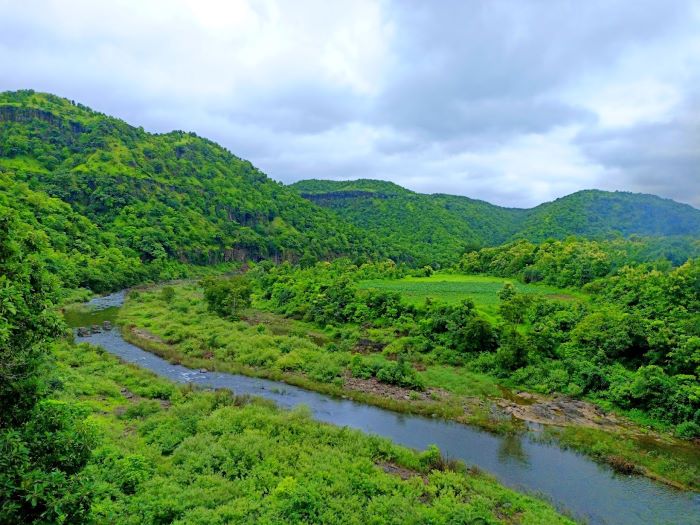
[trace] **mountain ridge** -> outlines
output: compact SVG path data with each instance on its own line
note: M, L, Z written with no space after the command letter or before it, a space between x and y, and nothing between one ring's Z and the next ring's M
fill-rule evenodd
M397 235L401 244L408 250L417 244L430 246L432 237L437 235L451 253L458 248L467 249L474 244L490 246L521 239L535 242L577 236L598 240L617 238L647 237L656 238L700 238L700 210L689 205L653 195L623 191L581 190L531 208L508 208L468 197L441 193L425 194L403 188L391 182L362 179L354 181L329 181L313 179L306 181L299 181L291 185L304 197L333 211L341 218L384 237ZM428 259L449 260L449 254L437 249L428 249ZM407 207L421 212L408 217L405 211Z
M148 279L172 278L180 274L179 264L207 265L251 259L298 262L347 256L359 261L386 257L415 266L454 264L465 251L520 239L536 242L573 235L591 238L649 236L700 237L700 210L657 196L585 190L530 209L507 208L463 196L417 193L385 180L361 179L354 181L305 180L288 186L273 180L253 165L214 142L190 132L151 133L67 99L30 90L0 93L0 206L15 211L27 227L37 231L52 246L51 269L69 283L102 291ZM686 246L685 238L673 242Z

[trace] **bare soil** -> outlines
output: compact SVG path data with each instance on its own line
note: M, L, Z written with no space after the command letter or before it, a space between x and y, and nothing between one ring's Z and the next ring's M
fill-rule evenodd
M392 385L381 382L375 378L365 379L354 377L347 372L344 376L344 381L343 386L349 390L359 391L373 394L401 401L410 400L438 401L449 394L441 389L427 389L424 391L418 391L396 385Z

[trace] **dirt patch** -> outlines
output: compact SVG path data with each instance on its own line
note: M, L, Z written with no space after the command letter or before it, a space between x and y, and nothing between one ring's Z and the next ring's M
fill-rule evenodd
M607 457L606 461L615 471L619 473L628 475L633 474L641 474L642 470L636 465L630 461L622 457L613 455Z
M424 391L418 391L395 385L392 385L381 382L375 378L365 379L354 377L348 373L344 375L344 387L351 390L369 393L401 401L412 400L431 401L438 401L447 396L447 392L440 389L428 389Z
M426 485L429 482L426 476L418 472L398 465L387 461L379 461L379 462L374 463L386 473L397 476L403 480L407 480L416 477L420 477Z
M161 344L169 344L161 338L149 332L149 331L132 326L128 327L128 328L131 333L141 339Z
M500 399L495 403L502 411L520 420L547 425L568 426L583 426L593 428L609 430L623 426L623 421L613 414L606 413L595 404L562 396L557 396L550 399L534 394L522 392L515 395L523 398L518 400Z
M352 350L353 353L363 354L378 353L382 351L386 346L386 344L375 341L368 338L360 338L357 342Z

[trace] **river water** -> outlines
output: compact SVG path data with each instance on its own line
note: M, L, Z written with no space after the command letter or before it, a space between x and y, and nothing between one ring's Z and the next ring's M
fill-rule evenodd
M631 525L649 524L700 525L700 494L680 491L640 476L621 475L575 452L564 450L555 445L538 442L528 435L510 436L495 435L461 424L419 416L402 414L352 401L339 399L278 382L227 373L201 372L170 363L125 341L117 329L75 339L97 345L127 362L136 364L179 383L192 383L206 387L230 389L237 394L248 394L271 399L284 409L306 404L315 419L340 426L346 426L389 438L399 444L418 449L424 449L431 444L437 445L445 456L476 466L493 475L505 485L518 490L543 496L560 509L587 523ZM92 312L87 315L66 315L67 324L76 327L113 319L124 300L124 291L90 301Z

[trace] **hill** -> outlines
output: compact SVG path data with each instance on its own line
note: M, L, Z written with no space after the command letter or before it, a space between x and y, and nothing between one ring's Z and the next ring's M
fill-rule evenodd
M548 238L561 238L572 235L594 238L603 238L615 235L627 237L634 235L658 237L679 236L689 236L700 237L700 210L687 205L653 195L616 191L584 190L538 206L527 211L527 215L517 235L533 241L542 241Z
M86 287L103 292L150 279L158 280L182 277L192 265L207 266L221 263L267 258L277 261L307 262L344 256L363 260L387 257L414 265L456 263L465 251L524 238L534 241L575 235L598 239L615 237L654 236L654 247L648 253L682 262L690 251L687 238L700 238L700 210L650 195L593 191L580 192L529 210L505 208L465 197L420 194L385 181L302 181L289 187L274 181L251 164L209 140L181 131L153 134L63 98L28 90L0 93L0 207L5 215L11 211L20 225L47 246L43 251L50 270L68 287Z
M530 209L505 208L465 197L440 194L420 194L387 182L361 179L356 181L301 181L292 185L304 197L319 205L333 210L338 216L399 245L415 260L425 262L452 262L456 252L475 245L492 246L519 239L541 242L548 239L562 239L571 236L600 240L620 238L645 238L649 257L670 255L672 259L684 260L687 254L698 250L691 244L700 237L700 211L688 205L651 195L593 190L581 191Z
M445 262L453 260L466 250L483 245L490 232L498 232L498 241L507 240L512 228L512 217L507 209L463 197L425 195L411 191L390 182L361 179L354 181L340 181L310 180L298 182L292 185L305 198L319 205L333 210L340 217L401 247L405 258L416 264L427 264L437 261Z
M54 254L48 258L56 274L76 285L106 290L148 278L171 277L180 264L208 265L238 260L266 258L296 261L303 257L328 259L341 255L366 257L387 255L385 244L301 197L293 190L272 180L247 161L238 158L219 145L190 133L179 131L156 135L57 96L26 91L0 93L0 205L15 211L21 221L44 236Z

